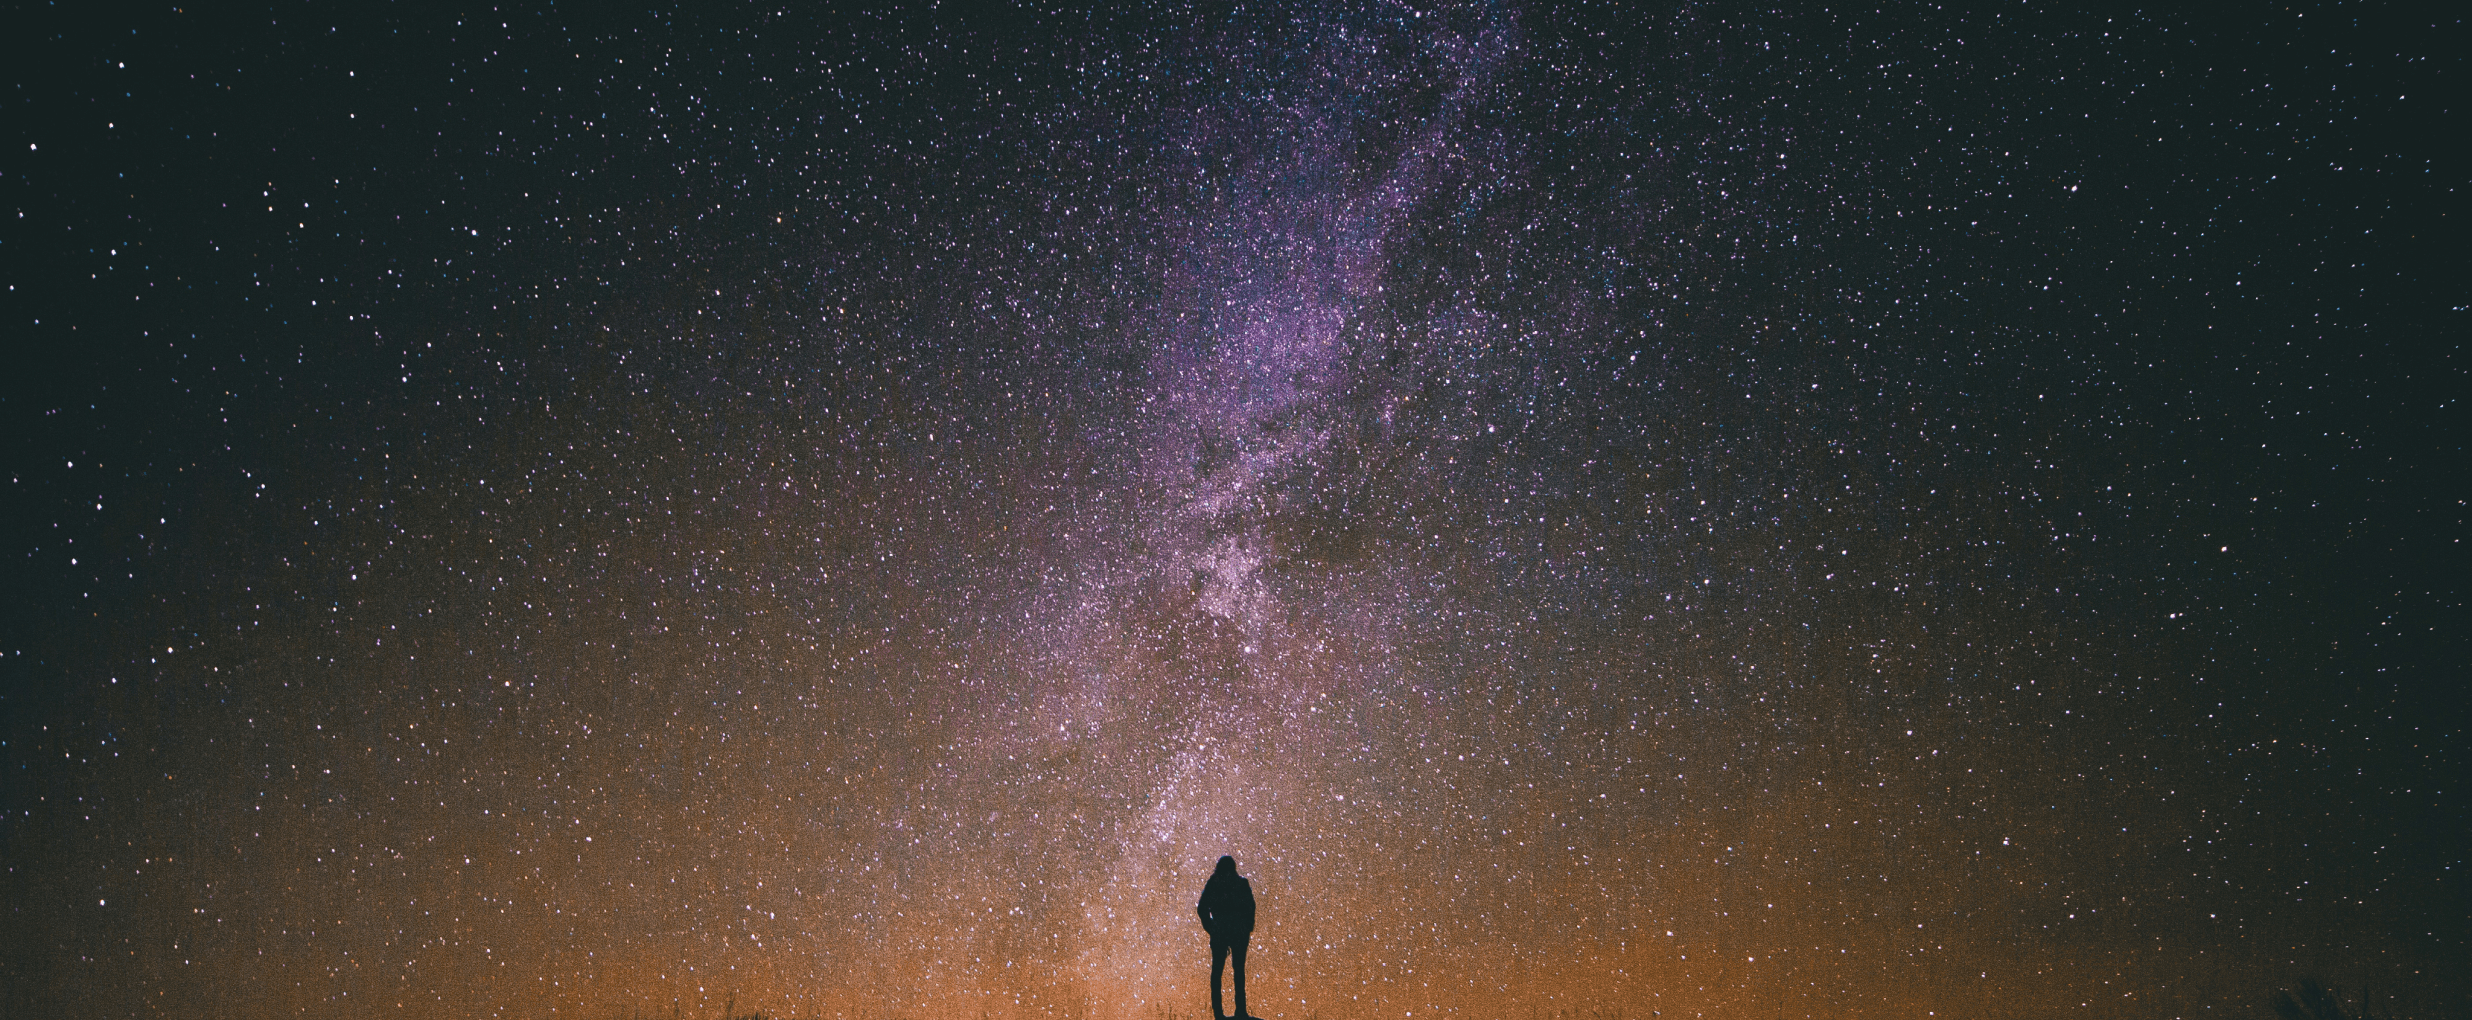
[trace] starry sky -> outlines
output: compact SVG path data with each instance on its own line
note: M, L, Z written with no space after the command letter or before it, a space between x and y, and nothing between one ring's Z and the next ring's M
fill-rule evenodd
M1207 1007L1207 944L1190 907L1216 857L1234 854L1261 899L1249 998L1266 1020L2263 1016L2269 992L2314 977L2405 1018L2472 1007L2466 915L2462 186L2462 26L2372 4L2260 8L2225 20L2014 5L1244 3L1134 5L248 6L19 12L4 57L0 554L0 1012L8 1015L1193 1020Z

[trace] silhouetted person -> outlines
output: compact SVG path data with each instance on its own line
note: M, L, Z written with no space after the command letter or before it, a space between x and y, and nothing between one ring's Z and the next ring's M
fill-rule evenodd
M1222 978L1226 964L1232 954L1234 962L1234 1001L1238 1020L1248 1019L1245 986L1245 961L1255 917L1255 903L1249 882L1236 872L1236 863L1232 856L1221 856L1196 905L1203 926L1210 936L1212 957L1211 988L1213 1012L1215 1020L1227 1020L1228 1016L1222 1009Z

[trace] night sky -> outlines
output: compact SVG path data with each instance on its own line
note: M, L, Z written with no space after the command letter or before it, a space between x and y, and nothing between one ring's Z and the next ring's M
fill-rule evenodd
M1207 1007L1207 943L1191 908L1213 861L1233 853L1261 899L1249 999L1267 1020L2269 1016L2268 994L2312 977L2406 1019L2470 1012L2465 601L2463 25L2358 5L2249 8L2229 20L2019 6L1238 4L429 9L381 4L21 9L1 42L0 441L0 1015L1195 1020Z

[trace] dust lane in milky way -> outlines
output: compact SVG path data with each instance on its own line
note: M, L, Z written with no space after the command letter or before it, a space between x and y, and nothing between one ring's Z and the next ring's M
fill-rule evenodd
M2435 321L2398 225L2433 191L2292 159L2414 166L2364 106L2288 111L2211 81L2322 86L2379 49L2357 24L2326 59L2301 19L2227 27L2072 16L1240 4L1111 13L759 12L348 18L313 28L180 12L126 28L59 20L22 176L56 200L26 203L8 243L64 257L19 270L8 319L43 349L9 387L11 540L31 580L8 597L5 999L9 1015L293 1014L1151 1018L1203 1009L1209 953L1192 905L1219 854L1234 854L1261 899L1249 999L1261 1017L2235 1015L2305 977L2390 991L2389 1013L2437 1015L2461 1002L2459 711L2435 693L2458 589L2439 567L2463 516L2443 487L2445 379L2404 341Z

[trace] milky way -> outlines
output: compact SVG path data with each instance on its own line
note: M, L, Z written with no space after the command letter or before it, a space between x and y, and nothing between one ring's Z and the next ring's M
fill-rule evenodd
M1191 1019L1209 998L1195 898L1218 855L1234 854L1261 899L1249 998L1267 1019L2258 1015L2272 991L2315 978L2386 1015L2441 1016L2466 1008L2461 656L2461 308L2436 280L2460 160L2441 158L2437 33L2306 10L2232 24L2052 13L1231 4L1111 11L276 13L52 21L12 46L8 493L0 1008L6 1014Z

